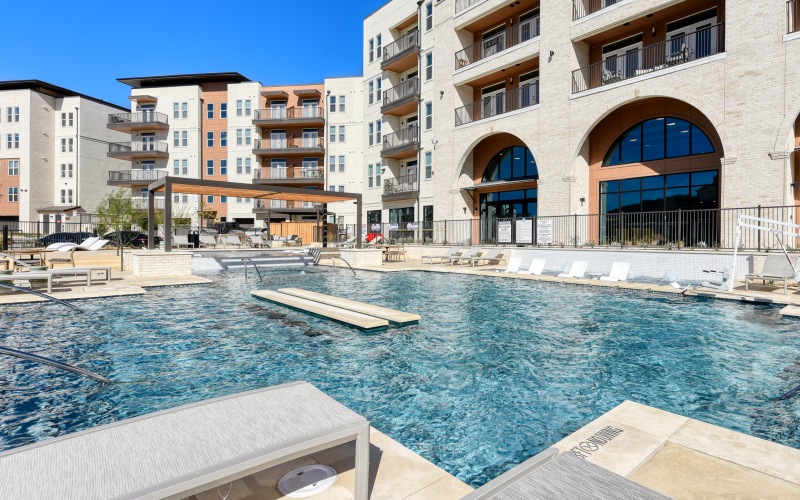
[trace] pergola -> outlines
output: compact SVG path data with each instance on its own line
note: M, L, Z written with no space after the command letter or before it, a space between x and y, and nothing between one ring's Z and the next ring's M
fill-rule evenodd
M200 179L192 179L167 176L150 184L148 188L148 249L155 249L155 193L164 193L164 204L165 220L164 225L165 241L165 251L170 253L172 245L172 202L173 194L189 194L205 196L223 196L247 198L266 200L278 200L320 203L330 203L354 200L357 206L356 227L360 229L362 222L362 195L355 193L336 192L267 185L259 185ZM361 248L361 238L357 238L357 248Z

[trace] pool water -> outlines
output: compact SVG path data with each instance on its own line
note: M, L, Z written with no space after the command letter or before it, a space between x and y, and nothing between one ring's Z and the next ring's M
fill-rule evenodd
M0 358L0 449L7 449L99 425L191 402L295 380L307 380L367 418L378 429L473 486L482 484L559 440L628 399L800 449L800 396L783 402L773 399L800 382L800 322L779 317L778 308L676 296L495 278L417 272L344 274L318 268L303 272L295 269L266 272L265 282L245 281L243 271L207 273L214 285L151 289L147 295L80 302L81 314L56 305L31 305L0 308L0 344L73 363L111 378L117 383L104 386L73 374L11 358ZM252 298L250 289L273 289L295 286L422 314L421 323L370 334Z

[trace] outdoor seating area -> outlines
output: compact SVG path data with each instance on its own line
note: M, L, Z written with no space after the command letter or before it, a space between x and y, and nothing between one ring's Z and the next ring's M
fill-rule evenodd
M800 264L800 258L796 258L794 267L793 269L791 258L781 253L766 256L762 269L758 272L752 272L747 274L745 278L745 289L749 290L751 280L760 280L763 286L775 282L779 282L783 284L783 291L784 295L788 294L788 285L790 280L796 280L795 270Z

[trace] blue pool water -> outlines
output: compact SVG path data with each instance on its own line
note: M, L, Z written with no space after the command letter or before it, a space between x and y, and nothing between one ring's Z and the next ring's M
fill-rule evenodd
M475 487L545 448L628 399L799 448L800 397L783 402L772 399L800 382L800 322L779 317L777 308L682 297L495 278L423 273L359 273L359 278L322 270L270 272L265 284L244 280L243 272L209 273L214 285L155 289L144 296L80 302L85 312L79 316L58 305L0 307L0 344L71 362L111 378L117 383L104 386L74 375L10 358L0 358L0 450L191 402L294 380L305 379L371 420L378 429ZM369 334L251 298L249 289L297 286L423 314L419 325Z

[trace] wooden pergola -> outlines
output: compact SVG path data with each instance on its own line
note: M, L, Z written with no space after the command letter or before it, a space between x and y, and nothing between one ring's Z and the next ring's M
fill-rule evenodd
M173 194L187 194L206 196L223 196L247 198L266 200L279 200L318 203L330 203L354 200L357 206L356 227L360 229L362 222L362 195L357 193L348 193L266 185L259 185L200 179L193 179L167 176L156 181L148 186L148 249L155 249L155 193L163 193L165 218L164 225L165 241L165 251L170 253L172 244L172 200ZM357 248L361 248L361 238L357 238Z

